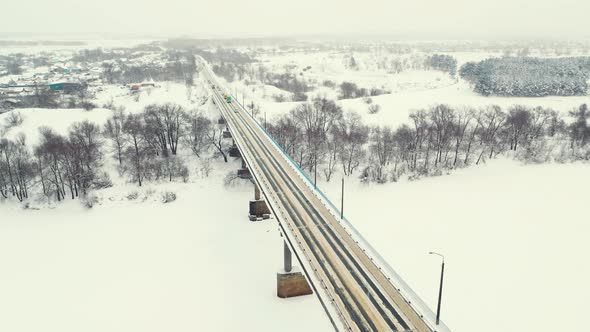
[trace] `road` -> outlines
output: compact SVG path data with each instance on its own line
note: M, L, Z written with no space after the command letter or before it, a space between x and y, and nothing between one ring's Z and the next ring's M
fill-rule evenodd
M327 204L317 194L301 175L298 170L269 137L261 127L234 98L233 103L227 103L224 98L225 91L204 61L202 73L216 86L212 90L212 97L225 120L240 151L257 183L260 187L292 250L299 261L336 330L341 331L385 331L444 332L449 331L444 325L434 326L431 313L419 313L393 283L391 279L370 255L367 250Z

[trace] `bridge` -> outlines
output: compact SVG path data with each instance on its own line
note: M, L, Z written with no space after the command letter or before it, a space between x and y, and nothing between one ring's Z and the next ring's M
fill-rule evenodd
M231 103L224 97L232 95L219 82L204 59L200 58L202 73L211 83L212 100L219 109L237 149L236 154L242 157L242 161L255 182L255 200L250 202L250 215L265 216L270 212L277 221L284 240L284 270L277 273L277 291L280 298L313 293L317 296L336 331L374 331L451 332L441 321L437 326L435 314L410 288L401 278L340 213L336 207L316 187L255 119L248 112L234 96ZM292 254L297 258L301 272L294 270L292 264Z

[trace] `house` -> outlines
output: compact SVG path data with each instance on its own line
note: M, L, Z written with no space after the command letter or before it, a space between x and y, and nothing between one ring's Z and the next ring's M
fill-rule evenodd
M56 83L51 83L48 85L50 90L55 91L63 91L67 93L69 93L82 90L84 86L80 83L68 82L58 82Z

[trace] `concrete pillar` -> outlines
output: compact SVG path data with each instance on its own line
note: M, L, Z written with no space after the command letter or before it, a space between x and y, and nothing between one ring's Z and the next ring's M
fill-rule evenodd
M262 199L261 198L261 195L259 186L256 183L254 184L255 188L255 198L253 199L258 200Z
M249 219L252 221L256 221L270 218L271 211L270 210L266 203L266 201L261 198L261 192L259 187L256 183L254 184L255 190L255 195L254 200L251 200L249 204Z
M241 154L237 146L235 145L234 145L229 148L229 156L232 157L241 157Z
M287 298L312 294L313 291L303 273L294 270L292 264L292 254L290 249L285 240L284 242L284 269L277 274L277 296L281 298Z
M284 271L287 272L291 272L292 270L292 254L290 249L285 240L284 243Z
M241 169L238 169L237 174L239 178L246 179L251 179L252 177L250 171L247 166L242 156L241 159L242 164Z

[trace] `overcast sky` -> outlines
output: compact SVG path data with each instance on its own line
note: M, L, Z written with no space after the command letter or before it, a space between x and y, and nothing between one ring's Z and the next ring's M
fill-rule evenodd
M590 36L586 18L590 10L590 1L586 0L369 0L295 0L291 1L273 0L115 0L89 1L85 0L18 0L4 2L1 7L0 32L5 37L13 32L24 32L45 35L60 33L75 34L94 33L137 34L179 36L256 36L334 34L379 34L426 38L522 37L577 38Z

